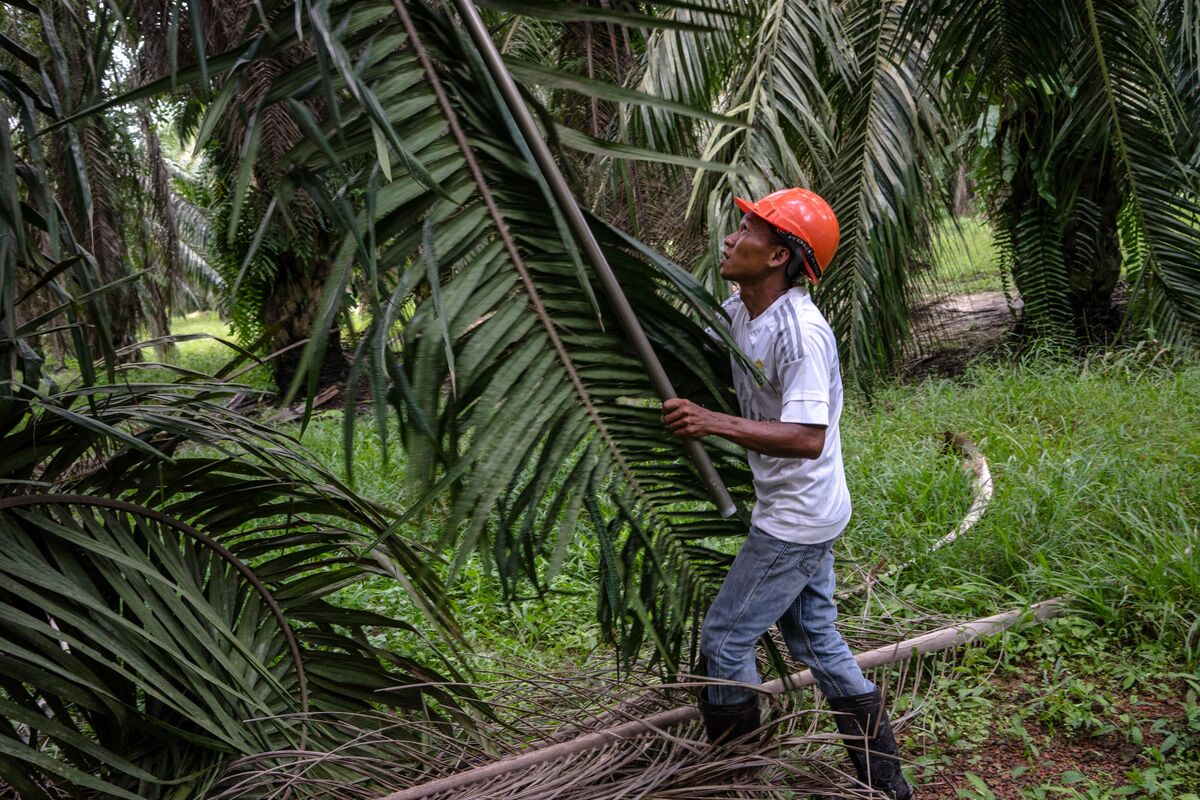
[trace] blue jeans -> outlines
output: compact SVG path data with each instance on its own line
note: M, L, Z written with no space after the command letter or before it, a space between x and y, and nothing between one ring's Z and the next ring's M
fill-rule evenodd
M778 624L791 655L811 669L818 685L826 697L843 697L868 693L876 687L865 678L834 624L837 615L834 599L833 540L817 544L792 543L771 536L752 527L704 620L700 648L707 661L708 677L755 685L760 682L755 659L756 642L772 624ZM737 686L709 686L708 697L714 704L736 704L754 695L753 691Z

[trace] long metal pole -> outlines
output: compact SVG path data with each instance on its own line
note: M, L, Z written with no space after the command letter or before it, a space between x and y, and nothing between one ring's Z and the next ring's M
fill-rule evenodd
M501 94L559 205L563 208L568 224L592 265L596 275L626 335L633 346L657 394L664 401L678 396L631 306L597 242L564 178L522 98L516 85L477 10L471 0L454 0L455 5ZM734 516L738 509L700 441L693 439L682 439L685 449L695 465L708 494L724 517Z

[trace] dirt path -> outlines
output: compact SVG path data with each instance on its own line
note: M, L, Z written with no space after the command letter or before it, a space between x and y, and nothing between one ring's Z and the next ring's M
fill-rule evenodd
M952 377L961 374L972 358L998 351L1011 331L1022 305L1019 298L1008 299L1003 292L989 291L979 293L952 295L940 298L915 308L912 315L913 335L917 352L902 365L902 374L910 380L930 376Z

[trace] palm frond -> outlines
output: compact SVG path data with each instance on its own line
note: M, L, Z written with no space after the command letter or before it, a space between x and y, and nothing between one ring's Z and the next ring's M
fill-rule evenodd
M178 776L188 775L199 795L231 756L302 745L308 730L287 716L308 708L344 712L387 705L406 713L460 713L473 696L387 691L398 684L459 676L449 660L435 672L406 655L369 644L365 628L410 630L413 623L340 608L334 596L343 587L380 574L400 579L452 657L458 636L427 549L395 534L377 543L388 522L383 510L357 497L287 437L232 410L228 401L252 389L177 370L177 382L133 383L123 378L114 383L40 392L26 383L7 405L0 455L6 498L0 501L5 653L5 671L17 681L0 687L4 719L26 727L28 735L6 762L5 780L40 797L39 785L88 787L120 796L173 797ZM37 384L36 359L29 357L22 377ZM247 728L244 720L265 715L276 722ZM42 708L54 712L47 721L29 721Z
M830 271L814 295L833 325L844 350L843 360L862 380L886 370L896 362L908 335L908 311L912 294L923 278L917 253L929 242L930 225L948 205L941 178L950 148L951 124L943 97L926 89L926 53L908 37L901 23L901 6L867 2L847 5L843 31L855 60L853 78L833 93L834 107L838 109L839 140L831 155L831 177L817 188L831 201L841 226L841 244Z
M903 40L911 40L928 52L930 76L958 81L972 99L993 102L1005 91L1021 92L1025 89L1027 76L1033 75L1043 80L1056 81L1072 41L1072 19L1064 4L1053 0L985 0L967 5L949 0L917 0L905 4L902 13Z
M437 73L482 170L480 177L503 214L503 225L490 216L465 155L443 132L448 122L413 52L384 20L340 39L340 48L360 55L358 99L346 102L289 155L283 166L323 209L352 232L341 242L318 330L335 320L349 267L355 260L372 281L366 301L372 315L359 352L364 368L391 379L392 389L377 393L378 402L390 401L402 420L410 475L425 481L428 492L397 524L419 516L431 500L448 493L451 503L444 538L459 565L476 549L487 556L513 594L523 582L544 586L545 568L586 518L605 558L603 617L630 656L650 639L672 665L680 659L694 610L712 590L711 551L687 543L707 536L740 532L740 523L722 521L707 505L700 483L663 427L645 375L602 301L598 320L561 230L518 142L506 110L490 90L488 76L441 9L408 4L422 43L439 67ZM602 234L609 259L683 392L725 403L724 354L698 340L696 322L675 306L683 283L690 312L711 321L716 303L675 266L669 275L611 231ZM377 169L349 169L379 158L373 127L384 123L407 145L409 162L424 167L380 182ZM352 174L356 187L325 191L305 175ZM719 466L734 485L747 487L746 470L729 451ZM330 24L341 25L341 13L372 15L375 5L330 6ZM346 74L320 76L314 58L310 80L330 80L333 94L340 93ZM315 337L305 358L319 360L322 343ZM395 350L391 346L399 313L405 317ZM511 232L519 263L503 240ZM345 203L361 190L361 204Z
M345 565L338 568L336 537L324 530L324 548L307 545L304 560L282 552L251 567L202 532L145 507L86 495L40 495L0 500L1 572L4 576L6 693L0 704L7 720L24 728L23 746L10 750L5 777L17 785L34 786L41 775L60 785L85 787L122 797L171 797L179 776L189 775L196 795L214 779L230 755L302 747L308 732L291 714L317 708L333 711L363 710L381 703L400 709L420 709L422 691L380 693L391 686L436 675L412 662L365 644L361 626L397 625L393 620L338 608L324 599L347 578ZM284 544L314 539L293 525ZM246 726L244 720L268 716L269 724ZM455 705L451 694L437 692L441 701Z
M1117 162L1123 179L1131 238L1137 243L1132 250L1135 260L1128 266L1133 284L1130 294L1130 324L1141 327L1153 326L1158 335L1170 341L1191 341L1200 323L1200 234L1200 174L1175 148L1189 121L1175 92L1152 14L1144 5L1088 1L1081 22L1091 40L1089 72L1106 104Z
M274 167L282 177L274 208L302 194L347 235L336 245L314 332L301 363L320 364L354 265L369 277L366 301L372 320L362 339L358 360L372 373L377 420L389 401L402 418L411 474L429 485L428 499L449 493L451 513L444 535L460 562L477 549L488 556L513 591L521 580L542 585L544 569L585 511L605 559L604 617L630 657L650 638L667 664L679 663L694 611L712 590L713 565L725 557L689 542L742 530L707 508L700 482L659 420L656 400L628 345L586 299L590 288L571 255L573 248L555 218L553 201L545 195L481 66L442 8L408 3L422 36L503 215L503 225L488 217L462 151L443 136L446 123L390 2L325 3L300 16L316 51L262 91L259 112L286 105L306 134ZM700 332L716 315L716 303L679 268L650 258L612 232L604 234L609 257L681 391L719 406L727 403L727 357ZM263 22L283 34L249 58L271 58L270 47L292 47L296 33L289 13ZM733 448L723 452L719 466L730 483L748 491L746 468ZM530 282L523 287L501 238L510 229ZM322 121L304 118L304 103L314 97L336 98ZM527 304L537 300L547 309L541 321ZM214 76L226 62L215 56L207 61ZM535 7L533 13L558 14L562 8ZM426 499L404 518L420 515Z

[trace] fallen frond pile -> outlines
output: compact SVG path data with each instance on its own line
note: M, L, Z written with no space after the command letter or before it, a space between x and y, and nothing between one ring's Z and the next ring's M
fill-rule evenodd
M773 708L766 725L773 733L756 743L712 748L707 744L692 699L697 684L648 685L597 674L489 682L493 705L503 719L473 726L470 734L458 726L384 716L333 717L313 720L313 729L329 731L329 741L344 742L337 749L267 753L236 762L214 796L223 800L252 797L414 800L429 798L465 800L559 798L605 800L651 796L687 800L710 798L785 798L786 792L821 793L830 797L869 797L869 793L837 767L836 736L816 692L790 692L813 684L807 670L761 685ZM898 729L930 703L931 677L946 667L954 647L1008 628L1030 614L1021 609L950 626L859 654L858 659L868 675L888 693ZM1046 601L1030 609L1033 619L1043 619L1061 610L1058 601Z

